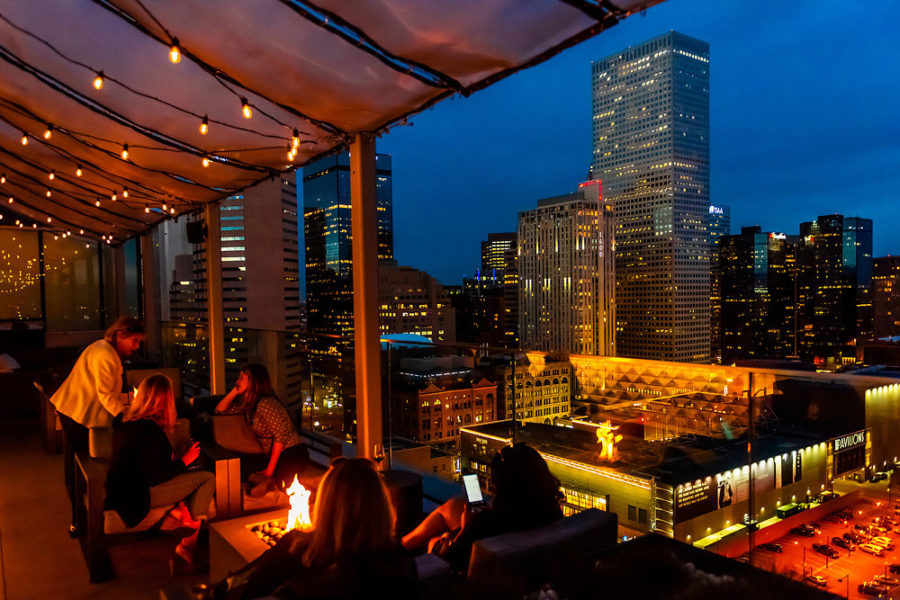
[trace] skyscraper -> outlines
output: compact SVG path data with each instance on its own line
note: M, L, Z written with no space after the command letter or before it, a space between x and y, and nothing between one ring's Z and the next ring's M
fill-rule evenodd
M337 335L348 337L352 335L353 327L352 270L352 240L349 153L345 152L324 158L303 168L303 184L307 319L310 332ZM376 183L378 226L378 256L381 261L393 259L392 184L390 155L377 154L376 159Z
M427 273L407 266L399 266L393 261L384 261L379 266L379 323L382 334L414 334L426 337L436 343L454 343L456 339L455 311L450 304L450 299L439 282Z
M300 330L299 267L296 186L292 179L276 177L223 200L219 205L226 366L229 379L237 376L238 366L247 361L267 362L275 387L287 402L295 402L299 397L302 376L301 353L297 339L289 334ZM185 255L174 256L169 287L169 312L173 320L185 322L203 322L206 309L205 243L193 244L190 260ZM188 339L183 347L186 352L200 352L193 358L202 370L206 360L202 350L195 341ZM264 357L279 357L275 360L263 360ZM193 268L192 277L188 269Z
M872 220L835 214L818 217L815 221L800 224L800 230L803 246L798 253L798 268L801 288L806 289L801 320L803 333L800 339L800 354L828 366L839 365L843 360L856 361L855 345L857 340L870 336L872 331L872 278L873 274L872 253Z
M721 351L722 321L721 311L722 307L720 278L721 274L719 247L721 237L731 235L730 207L723 205L709 205L709 221L710 259L711 264L710 275L710 314L711 336L711 357L714 362L721 362Z
M575 193L539 200L537 209L519 213L518 231L519 261L519 331L522 348L530 350L561 351L577 354L594 354L615 356L615 313L612 205L601 198L601 185L599 180L582 183Z
M874 322L873 329L875 338L900 336L900 256L886 256L874 259L873 278L873 302Z
M507 233L489 233L487 241L482 241L482 262L481 273L489 276L493 276L498 287L502 288L503 304L503 315L502 322L503 344L508 347L517 348L519 343L518 326L518 267L517 236L515 232Z
M666 360L707 362L710 355L710 252L707 228L709 205L709 49L706 43L673 31L599 60L592 64L593 116L593 171L603 182L604 194L615 206L617 350L620 356Z

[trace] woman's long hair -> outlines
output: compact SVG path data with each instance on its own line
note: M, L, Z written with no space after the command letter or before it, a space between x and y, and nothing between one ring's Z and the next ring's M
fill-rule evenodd
M172 384L167 376L160 374L154 374L143 380L139 386L131 405L125 411L123 421L133 421L148 418L154 421L167 432L171 432L174 427L177 417Z
M142 323L138 320L132 317L126 316L121 316L104 332L104 339L115 347L118 338L122 336L137 335L145 335L145 329Z
M560 482L551 474L545 461L535 449L521 442L511 446L505 447L494 456L491 468L491 485L494 496L491 505L493 511L511 527L533 527L548 524L562 517L560 503L564 496L560 490Z
M344 459L340 458L335 460L321 481L317 493L312 521L315 527L302 560L306 566L315 568L329 565L340 559L372 554L391 550L395 543L393 530L395 515L385 487L372 462L363 458Z
M247 390L243 394L240 406L249 422L255 414L258 403L261 398L266 396L277 397L276 393L272 386L267 368L262 364L251 363L241 367L240 372L246 375L249 381Z

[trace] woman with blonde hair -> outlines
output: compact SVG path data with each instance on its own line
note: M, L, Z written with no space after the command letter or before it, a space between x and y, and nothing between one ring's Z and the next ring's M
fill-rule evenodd
M172 431L177 419L171 382L164 375L156 374L145 379L140 385L131 405L113 421L113 450L106 483L106 508L117 511L128 527L134 527L146 517L152 507L175 506L166 516L163 528L173 530L178 529L188 534L180 541L173 559L173 571L184 572L195 570L198 565L194 553L201 522L206 519L209 505L215 490L215 479L212 473L205 471L187 471L186 467L200 455L199 445L195 442L177 459L166 433Z
M337 458L322 479L317 490L312 518L314 530L308 534L295 530L289 533L274 547L240 573L210 590L209 596L243 600L273 595L283 599L316 598L405 598L414 596L416 576L413 560L400 548L394 533L395 515L386 488L372 461L360 458Z

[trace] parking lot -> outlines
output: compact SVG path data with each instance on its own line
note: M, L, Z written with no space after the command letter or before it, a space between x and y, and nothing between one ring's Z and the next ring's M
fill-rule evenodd
M833 522L827 519L809 523L815 526L815 533L810 537L790 533L775 541L783 546L783 552L766 551L757 546L753 561L756 566L801 579L806 575L817 575L825 578L827 590L843 597L856 598L869 598L876 597L858 592L858 586L864 582L873 580L876 575L891 577L900 582L900 573L892 574L888 565L900 563L900 526L892 527L890 532L874 534L888 537L896 546L879 557L865 552L857 546L853 551L832 544L832 537L842 537L845 532L860 532L853 527L857 524L870 525L875 517L895 517L895 506L883 500L863 499L846 509L852 512L853 518L846 521ZM813 549L813 544L829 544L837 553L837 558L828 558ZM900 587L895 585L881 597L900 598Z

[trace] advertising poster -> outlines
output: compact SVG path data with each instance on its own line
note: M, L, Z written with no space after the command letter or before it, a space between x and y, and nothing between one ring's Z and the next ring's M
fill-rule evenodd
M716 495L713 479L709 479L684 484L678 487L675 492L675 513L674 518L676 522L683 522L717 509Z

